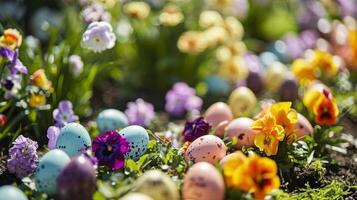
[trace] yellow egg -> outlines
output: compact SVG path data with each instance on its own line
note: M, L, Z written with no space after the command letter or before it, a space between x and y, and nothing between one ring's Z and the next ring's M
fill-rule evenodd
M220 172L212 165L206 162L200 162L193 165L188 171L184 179L182 191L183 200L223 200L224 198L225 187L223 178Z
M285 79L286 75L288 71L287 67L283 64L279 62L275 62L270 65L269 65L267 69L266 84L267 87L266 88L270 91L276 91L278 90Z
M145 171L144 175L140 176L137 181L136 181L134 190L141 193L145 194L149 196L155 200L168 200L166 199L174 200L178 200L179 198L179 193L175 183L173 182L169 176L158 170L151 170L146 172Z
M144 194L140 193L130 193L119 199L120 200L155 200L150 197Z
M229 105L232 111L234 116L237 117L250 115L251 113L254 109L256 105L257 100L254 94L249 88L245 87L239 87L234 90L229 97L228 102Z

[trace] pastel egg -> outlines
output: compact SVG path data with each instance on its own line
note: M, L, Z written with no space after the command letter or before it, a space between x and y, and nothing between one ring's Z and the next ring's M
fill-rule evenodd
M240 149L243 147L250 147L254 146L254 140L256 133L253 129L252 131L251 125L254 121L252 119L244 117L239 118L235 119L234 120L230 122L226 128L227 136L231 139L235 137L237 138L237 143L234 148Z
M280 88L282 83L285 79L288 70L286 66L279 62L274 62L273 64L269 65L267 69L266 84L268 90L271 91L276 91Z
M225 103L221 102L217 102L217 103L212 104L207 110L204 115L204 119L211 125L213 129L216 129L218 125L222 122L226 121L230 121L233 119L233 115L231 110L229 106Z
M229 86L228 82L219 76L210 76L205 79L205 83L207 86L207 92L209 95L216 96L223 96L228 94L230 86Z
M139 192L145 194L151 197L156 200L164 200L168 199L173 200L177 200L179 199L179 195L178 190L175 183L171 180L171 178L162 172L158 170L152 170L145 172L144 175L140 176L136 182L134 187L135 187L134 191Z
M46 193L50 196L54 195L56 192L56 184L57 186L56 180L62 169L70 162L70 158L69 157L64 151L57 149L53 149L45 154L40 160L37 169L36 168L35 179L36 188L39 192L43 192Z
M295 101L298 97L298 84L294 76L290 74L287 77L283 82L280 88L280 93L281 101Z
M114 109L106 109L99 113L99 114L96 120L97 126L99 130L102 133L111 130L115 130L123 128L129 125L129 122L125 114L122 112L118 110Z
M96 177L95 170L92 163L89 160L89 159L83 156L78 156L73 158L66 167L62 170L57 179L57 196L59 200L69 200L76 199L87 200L91 200L94 192L96 191Z
M186 160L192 161L195 163L204 161L207 162L214 164L215 163L221 159L226 155L226 147L223 141L218 137L214 135L205 135L198 138L191 143L185 153L185 156Z
M23 192L19 189L13 186L9 185L5 185L5 186L0 187L0 200L28 200L28 199Z
M298 139L302 139L305 135L312 135L313 131L313 128L310 122L304 116L299 113L298 114L298 121L294 126L294 131L296 134Z
M193 165L188 171L184 179L182 191L183 200L223 200L225 191L224 181L222 176L220 172L212 165L206 162L200 162Z
M130 193L126 195L119 199L122 200L155 200L150 197L144 194L140 193Z
M215 129L214 128L214 133L218 136L222 138L224 137L226 127L227 127L230 122L231 121L224 121L220 123L219 123Z
M246 86L250 89L256 94L260 93L263 90L264 86L264 81L265 71L264 67L259 58L259 57L253 54L249 53L248 53L244 55L245 61L246 61L249 73L247 78L246 79Z
M56 143L56 148L60 149L67 153L70 157L73 157L80 154L82 151L90 147L91 145L91 139L86 129L81 125L77 123L70 123L61 129L61 130Z
M120 130L120 134L127 139L130 144L130 151L126 154L126 158L127 157L134 160L138 160L146 151L149 140L149 136L147 131L142 127L137 125L132 125Z
M230 96L229 95L228 103L232 111L234 116L236 117L248 115L253 111L256 105L256 98L254 94L249 88L245 87L238 87L232 92Z

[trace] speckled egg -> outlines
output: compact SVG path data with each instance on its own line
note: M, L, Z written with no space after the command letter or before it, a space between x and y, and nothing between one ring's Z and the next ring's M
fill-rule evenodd
M218 170L212 165L206 162L200 162L193 165L188 171L184 179L182 191L183 200L223 200L225 191L224 181L222 176Z
M233 120L233 115L231 110L229 106L225 103L221 102L217 102L217 103L212 104L207 110L204 115L204 119L211 125L213 129L216 129L221 122L228 121L228 122L232 120ZM219 133L217 135L221 137L224 136Z
M251 125L254 121L252 119L244 117L239 118L235 119L234 120L230 122L226 128L227 136L231 139L235 137L237 137L237 143L234 148L240 149L243 147L249 147L254 146L254 140L256 133L253 129L252 131Z
M233 91L229 97L228 102L229 105L235 117L244 116L248 115L252 112L256 105L256 98L254 94L249 88L245 87L238 87Z
M23 192L19 189L13 186L9 185L5 185L5 186L0 187L0 200L28 200L28 199Z
M36 168L35 179L36 188L39 192L43 192L46 193L50 196L54 195L56 191L56 184L57 186L56 180L62 169L70 162L70 158L69 157L64 151L57 149L53 149L45 154L40 160L37 169Z
M294 76L295 75L293 75L289 73L286 78L283 82L280 88L280 95L281 101L295 101L298 97L298 84Z
M298 121L294 126L294 131L297 135L297 138L300 139L304 137L306 135L312 135L313 131L313 128L310 122L304 116L299 113L298 114Z
M158 170L151 170L146 172L145 173L145 174L139 177L135 184L135 191L138 192L145 194L151 197L156 200L164 200L168 199L173 200L178 200L179 198L179 193L175 183L171 180L171 178L162 172Z
M80 154L82 150L83 151L91 146L91 139L86 129L81 125L77 123L70 123L61 129L61 130L56 143L56 148L60 149L67 153L70 157L73 157Z
M119 199L122 200L155 200L150 197L144 194L140 193L130 193L126 195Z
M86 157L82 156L78 156L73 158L69 163L61 172L58 176L57 181L57 198L60 200L70 200L75 199L88 200L92 200L93 193L96 191L96 177L95 170L92 163Z
M123 128L129 125L129 122L125 114L122 112L118 110L114 109L106 109L99 113L99 114L96 120L97 126L99 130L102 133L111 130L115 130Z
M132 125L120 130L120 134L127 139L130 144L130 151L126 154L126 158L127 157L134 160L138 160L146 151L149 140L149 136L147 131L142 127L137 125Z
M226 155L226 147L223 141L218 137L214 135L205 135L198 138L191 143L185 153L185 156L186 160L192 161L195 163L204 161L207 162L214 164L221 159Z
M288 71L287 67L283 64L279 62L274 62L273 64L269 65L267 69L266 84L266 88L270 91L277 91L281 86L281 85L285 79L286 75Z

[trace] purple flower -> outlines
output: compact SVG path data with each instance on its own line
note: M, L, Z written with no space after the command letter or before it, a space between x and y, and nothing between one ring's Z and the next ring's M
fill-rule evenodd
M20 75L14 74L12 75L6 76L1 82L1 84L5 91L5 96L4 94L5 99L10 99L15 97L18 93L21 88L22 77Z
M47 130L47 138L49 139L48 144L48 148L51 149L55 149L56 147L56 145L57 139L60 133L60 128L59 128L55 126L50 126Z
M170 131L166 131L164 136L167 140L172 141L172 146L175 148L179 148L179 142L177 136L177 134L169 130Z
M70 71L73 76L76 77L77 77L82 73L83 69L83 63L80 56L76 55L71 55L69 58Z
M300 25L302 29L312 29L316 27L319 19L326 16L326 12L323 6L319 1L303 0L300 3L300 7L298 10L298 20Z
M9 172L13 173L19 178L23 178L33 173L37 167L36 163L38 162L37 150L38 146L37 142L34 141L21 135L17 137L17 138L13 143L13 145L9 150L10 159L7 162L7 168Z
M17 74L18 72L27 74L28 72L27 68L24 66L18 58L18 52L14 50L9 49L4 47L0 47L0 56L8 61L6 64L6 65L9 69L11 74Z
M312 49L316 47L316 41L318 40L319 36L317 32L318 31L310 30L305 30L300 33L300 39L303 43L305 47L305 49Z
M340 14L343 16L350 16L356 19L357 17L357 2L352 0L337 0L337 2L339 5Z
M98 3L96 3L86 6L82 12L82 16L84 20L87 24L89 24L93 22L102 21L110 22L111 20L111 16L109 12L105 11L105 10L102 4Z
M56 122L56 126L60 128L64 127L66 124L77 121L79 119L77 115L74 114L73 109L72 103L69 101L65 100L60 102L58 108L53 111L53 118Z
M191 112L195 110L200 110L200 109L202 105L202 101L199 97L195 95L195 90L187 85L186 83L180 82L175 84L174 84L173 88L169 91L166 94L166 103L165 108L167 112L176 117L182 116L186 111Z
M182 134L186 142L187 141L192 142L199 137L204 136L202 135L207 135L210 128L210 125L205 121L204 121L203 117L200 117L192 121L186 121L184 130Z
M99 165L105 165L111 169L113 170L117 170L121 169L124 165L125 159L125 154L129 152L130 151L130 147L129 143L126 138L125 138L119 134L119 132L115 130L111 130L104 133L98 136L93 140L92 147L92 152L93 150L95 156L98 160Z
M144 101L143 99L139 98L134 102L130 102L127 104L127 108L125 112L125 113L127 116L131 125L137 125L144 126L144 127L148 126L154 117L154 109L153 105L149 103Z

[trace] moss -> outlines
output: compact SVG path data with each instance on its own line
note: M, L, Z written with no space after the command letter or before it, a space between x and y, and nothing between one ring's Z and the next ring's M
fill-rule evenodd
M315 176L319 182L320 181L323 179L326 172L326 168L324 168L323 163L322 164L321 160L316 160L314 161L308 166L309 170L313 171L315 174Z
M349 190L355 187L348 186L344 181L338 180L334 180L329 183L329 184L322 188L313 189L308 186L306 189L301 190L301 192L294 194L289 194L281 190L278 191L273 194L273 199L280 200L280 199L285 200L340 200L345 199L343 198L352 192Z

